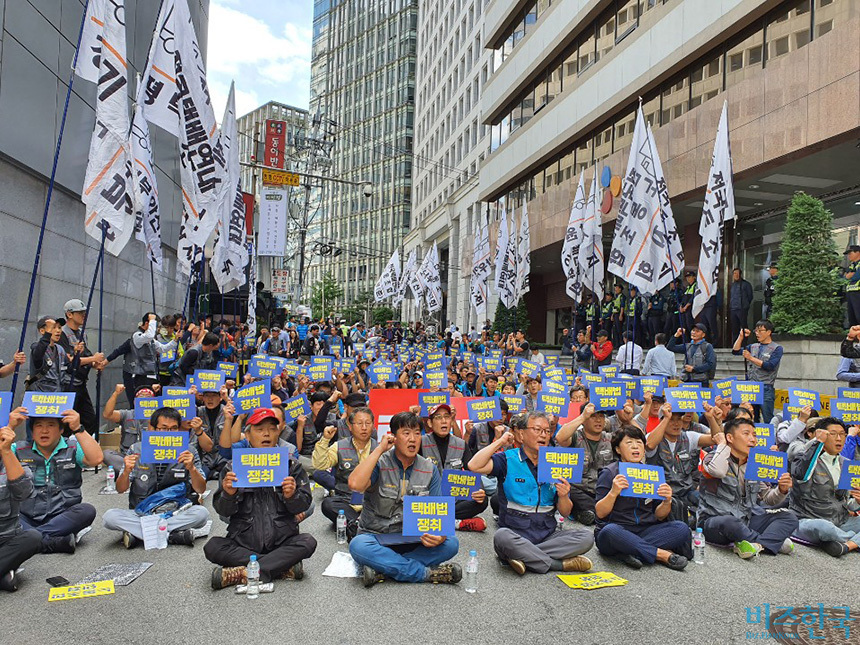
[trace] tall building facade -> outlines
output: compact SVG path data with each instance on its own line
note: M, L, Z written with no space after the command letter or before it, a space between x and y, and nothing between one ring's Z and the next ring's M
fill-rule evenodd
M306 301L314 284L329 272L345 290L342 300L333 304L333 308L353 303L358 295L372 290L376 280L392 252L400 248L411 218L413 129L415 114L415 73L418 0L316 0L314 10L310 111L335 135L330 176L346 182L322 181L322 197L316 220L320 228L315 236L309 235L305 245L308 258L303 282ZM331 250L324 256L314 252L322 246ZM371 184L370 196L364 196L363 184Z
M490 54L482 40L483 15L488 0L458 0L451 2L432 1L421 3L419 12L415 150L412 164L414 177L412 226L404 245L404 261L412 249L417 249L419 258L424 256L436 242L439 249L444 300L442 312L433 317L440 323L454 322L462 326L481 326L469 302L469 278L472 266L472 250L478 227L487 223L488 209L480 203L478 188L478 172L489 150L489 129L481 117L481 97L490 73ZM408 320L425 319L427 315L411 297L403 303L402 316Z
M860 161L860 0L552 0L492 2L484 14L486 46L493 51L492 73L482 94L482 116L491 130L491 151L480 170L479 198L497 208L501 202L518 209L527 201L531 226L531 291L526 297L531 321L530 336L537 340L556 341L562 327L569 324L571 301L565 292L559 257L573 194L581 170L589 183L594 172L624 177L636 111L641 97L645 117L653 128L688 266L696 267L700 243L698 228L717 124L725 100L728 108L738 219L727 241L720 283L724 289L732 266L740 266L755 288L752 316L760 314L764 265L778 257L787 206L797 189L821 197L834 214L834 237L841 248L860 238L860 187L856 171ZM609 249L617 207L617 194L601 189L605 249Z
M19 0L5 3L0 19L0 124L0 264L5 296L0 315L0 357L7 362L18 345L55 148L61 124L72 62L84 11L82 0ZM36 339L35 321L43 315L62 316L63 304L72 297L86 301L98 255L98 242L84 234L84 206L80 199L95 120L96 85L75 77L67 117L30 316L25 349ZM144 312L153 310L153 290L158 314L182 311L188 282L177 270L176 251L182 202L177 138L151 125L155 169L159 191L164 267L151 277L143 243L132 238L118 258L106 254L104 277L104 348L107 353L127 339L136 329ZM125 0L129 93L133 97L135 74L143 73L159 7L157 1ZM202 51L207 52L208 0L194 0L188 4ZM88 327L91 348L96 345L99 310L95 297ZM121 367L118 361L108 369L106 387L119 380Z

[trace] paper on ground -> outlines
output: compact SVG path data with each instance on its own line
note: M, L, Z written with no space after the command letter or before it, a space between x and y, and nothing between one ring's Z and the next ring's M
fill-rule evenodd
M325 570L322 575L325 576L345 578L356 578L361 576L361 569L359 564L354 561L348 552L339 551L334 554L331 562Z

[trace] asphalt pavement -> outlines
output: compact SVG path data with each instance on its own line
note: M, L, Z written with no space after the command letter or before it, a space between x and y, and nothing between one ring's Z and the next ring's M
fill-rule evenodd
M4 611L2 644L29 645L63 642L98 644L205 643L215 645L251 643L447 643L484 643L671 644L720 645L762 640L763 626L747 623L747 609L763 605L832 607L856 602L859 553L837 560L817 550L798 545L795 556L760 556L752 561L742 561L730 552L708 546L705 565L690 564L684 572L674 572L658 565L634 571L591 550L595 571L610 571L630 581L626 586L585 591L568 589L555 575L527 574L522 578L496 561L492 549L493 520L489 508L484 516L490 528L484 533L459 533L460 555L454 560L465 566L469 549L476 549L480 560L478 594L467 594L461 585L410 585L388 581L365 590L360 580L321 576L339 547L329 523L318 511L301 525L319 541L316 553L305 565L304 581L276 581L274 592L252 601L230 589L212 591L209 580L213 566L203 556L204 537L194 547L172 546L165 550L124 549L117 533L104 530L100 519L105 509L127 506L127 496L97 494L105 479L104 472L85 473L84 496L100 512L92 531L84 537L75 555L37 556L24 565L17 594L0 592L0 607ZM47 577L62 576L75 583L106 563L154 562L140 578L111 595L49 603ZM831 635L827 643L860 642L860 621L848 640ZM224 535L226 526L213 514L213 535ZM322 490L314 491L318 506Z

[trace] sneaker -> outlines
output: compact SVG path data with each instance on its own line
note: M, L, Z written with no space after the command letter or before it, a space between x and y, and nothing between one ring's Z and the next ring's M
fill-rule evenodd
M304 576L303 565L301 561L299 562L282 574L281 573L280 579L287 580L302 580Z
M683 556L673 553L668 558L667 562L661 562L662 565L666 567L677 571L681 571L685 569L689 562L687 558Z
M487 527L485 521L481 518L468 518L470 519L455 520L455 529L460 531L469 532L478 532L485 531Z
M82 530L75 534L75 543L78 544L80 543L82 538L92 530L92 526L89 526L82 529Z
M763 549L760 544L744 541L735 542L733 552L742 559L747 560L756 557Z
M211 585L214 590L219 590L229 586L241 584L247 584L247 578L245 566L235 567L224 567L218 566L213 569L211 580Z
M575 557L564 559L562 562L564 572L582 572L589 571L593 566L592 562L589 558L582 556L575 556Z
M522 576L526 573L526 569L525 564L521 560L515 559L508 559L507 562L508 566L519 575Z
M823 543L821 546L825 552L834 557L839 557L843 556L849 552L848 545L837 541L829 541Z
M586 526L591 526L595 524L596 518L595 513L587 510L588 511L582 511L575 514L575 519L580 523Z
M15 576L15 572L10 571L3 575L0 579L0 590L10 592L15 592L18 590L16 577Z
M779 551L780 554L791 555L795 553L796 549L795 545L790 538L786 538L781 547Z
M384 574L379 573L370 567L368 566L363 566L362 576L364 587L370 587L379 582L384 582L385 578Z
M203 527L190 529L195 540L204 537L206 537L210 534L213 522L209 519Z
M455 563L437 565L436 567L428 568L425 580L434 584L457 584L462 578L462 570L460 565Z
M632 569L638 570L642 568L643 564L641 560L634 556L630 554L620 555L615 558Z
M122 540L123 546L127 549L132 549L140 544L141 540L129 532L124 531L122 536Z
M274 591L274 582L268 582L266 583L259 583L258 588L259 593L270 593ZM235 594L247 594L247 584L240 584L235 586Z
M169 533L168 538L168 545L185 545L190 547L194 547L194 538L192 530L188 529L178 529L180 530L175 530Z
M62 553L74 554L76 549L76 543L74 534L58 537L49 537L43 538L42 545L42 554Z

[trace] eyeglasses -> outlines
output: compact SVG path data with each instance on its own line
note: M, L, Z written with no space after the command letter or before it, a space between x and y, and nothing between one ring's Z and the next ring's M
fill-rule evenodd
M163 427L156 427L155 430L158 431L178 431L180 428L178 426L172 427L165 427L161 426Z
M546 435L548 436L552 434L550 428L539 428L531 426L528 426L528 429L538 435Z
M827 431L828 434L832 437L839 439L839 438L843 438L843 439L847 437L847 433L843 431L839 430L841 431Z

